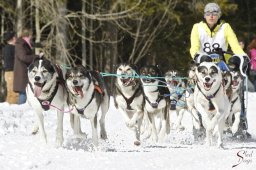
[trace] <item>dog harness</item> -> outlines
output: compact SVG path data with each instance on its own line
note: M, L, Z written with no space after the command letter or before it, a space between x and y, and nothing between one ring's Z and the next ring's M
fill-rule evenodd
M79 114L83 114L85 109L87 108L87 107L92 101L94 97L95 93L95 91L94 91L90 100L87 104L87 105L82 108L83 109L77 109L79 108L75 107L77 111Z
M37 99L42 107L45 111L49 110L50 108L51 103L58 90L59 83L57 82L53 92L48 99L40 100L42 99L37 98ZM29 85L33 93L34 93L34 91L32 87L32 85L29 81Z
M234 104L238 99L238 97L237 97L232 101L231 102L231 108L230 106L231 110L231 112Z
M125 100L127 105L127 109L130 110L132 110L131 105L131 104L136 96L137 93L141 90L141 86L139 86L134 93L130 98L126 98L119 88L117 88L118 91L122 96Z
M95 88L91 98L89 102L88 102L86 106L81 109L79 109L75 107L77 111L79 114L83 114L85 109L87 108L87 107L92 101L95 95L95 92L99 92L97 93L103 96L104 96L104 93L102 89L97 85L95 85Z
M144 95L146 100L152 107L153 108L157 108L159 103L164 97L164 96L158 94L158 97L156 101L152 103L144 93Z
M209 96L206 96L202 91L198 84L197 85L197 86L199 90L205 97L209 102L209 110L215 110L215 108L211 100L213 98L214 98L220 89L221 87L221 83L220 85L218 89L217 89L215 93Z

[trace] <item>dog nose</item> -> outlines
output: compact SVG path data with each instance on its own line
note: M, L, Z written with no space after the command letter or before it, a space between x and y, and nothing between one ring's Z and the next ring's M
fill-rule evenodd
M78 84L78 81L77 80L73 80L73 84L76 85Z
M35 76L35 79L34 77L35 81L39 81L41 79L40 76Z
M205 79L206 82L209 82L210 80L209 76L208 78L207 76Z

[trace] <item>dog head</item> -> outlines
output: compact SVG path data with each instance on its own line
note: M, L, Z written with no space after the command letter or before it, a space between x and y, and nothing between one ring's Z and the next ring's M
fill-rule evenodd
M241 87L242 81L242 76L239 71L233 71L231 72L232 80L232 84L231 84L233 92L237 92Z
M196 75L198 79L198 85L203 89L206 91L215 90L221 85L222 81L222 76L221 72L219 68L216 64L209 62L203 62L197 67L196 71Z
M118 75L117 80L118 84L124 86L128 86L135 85L135 80L134 82L135 78L134 77L136 72L134 68L135 67L129 64L124 63L119 65L118 66L116 70L116 74Z
M29 81L32 87L35 96L38 97L40 96L42 92L47 92L53 85L53 84L57 82L58 73L56 72L54 67L51 63L50 61L45 58L36 58L33 62L28 68L28 75Z
M182 86L183 82L181 78L181 77L180 73L176 70L170 70L166 72L165 75L165 79L167 83L168 86L172 86L176 87L178 86Z
M188 78L192 79L196 79L196 73L197 65L196 64L192 64L189 66L188 73Z
M145 83L143 84L148 83L146 84L150 83L154 84L159 82L159 78L157 78L161 76L161 72L158 66L150 65L149 66L145 66L140 69L140 74L142 77L141 79L142 83Z
M84 96L84 94L89 87L92 81L92 78L89 71L84 67L82 66L78 66L67 70L66 75L65 73L66 84L69 92L76 96L80 96L82 99Z

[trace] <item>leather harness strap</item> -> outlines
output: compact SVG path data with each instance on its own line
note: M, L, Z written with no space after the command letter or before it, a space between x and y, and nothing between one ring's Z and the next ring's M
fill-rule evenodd
M126 98L119 88L117 87L118 92L120 93L125 100L127 105L127 109L129 110L133 110L132 109L130 105L134 99L136 95L139 91L140 89L141 91L141 86L139 86L134 93L130 98Z

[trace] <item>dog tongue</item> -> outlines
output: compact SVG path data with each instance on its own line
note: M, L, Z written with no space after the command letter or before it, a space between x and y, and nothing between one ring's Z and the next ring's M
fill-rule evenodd
M35 97L39 97L41 95L42 87L38 86L35 85L34 89L34 93Z
M83 92L81 88L82 87L74 87L74 91L80 95L81 95L82 99L84 95L83 96Z

